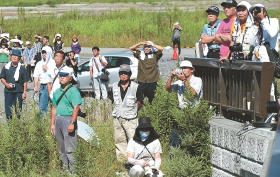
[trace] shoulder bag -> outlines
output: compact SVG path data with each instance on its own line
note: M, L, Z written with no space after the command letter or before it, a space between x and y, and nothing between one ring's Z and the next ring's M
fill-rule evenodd
M103 68L101 72L100 80L103 82L108 82L109 80L109 72L105 70L107 69ZM95 60L95 58L93 58L95 64L98 71L99 72L100 72L99 68Z

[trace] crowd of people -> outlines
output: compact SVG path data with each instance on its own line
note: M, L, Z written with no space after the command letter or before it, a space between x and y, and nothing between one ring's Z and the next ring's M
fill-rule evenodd
M19 119L23 100L26 99L27 83L34 81L34 91L40 93L39 109L41 118L48 114L49 100L51 100L51 133L56 136L61 161L64 169L74 172L74 159L73 154L77 145L77 119L82 101L79 90L75 87L78 68L79 56L81 49L77 35L72 36L71 52L65 53L61 34L56 34L53 40L53 47L49 42L50 38L47 36L41 37L38 33L32 46L29 40L23 45L20 34L9 40L8 36L2 36L1 40L0 59L2 66L0 77L1 81L5 87L4 93L5 99L5 112L8 120L12 117L11 107L15 107L16 113ZM113 84L112 90L114 135L117 159L122 162L128 161L129 176L137 177L144 176L164 176L160 170L162 150L158 135L155 131L148 117L138 118L138 113L146 96L150 104L154 98L157 83L160 77L158 63L163 54L163 47L150 41L144 41L134 45L129 48L138 60L138 69L137 82L130 80L132 73L130 66L125 64L120 66L119 73L120 81ZM238 59L264 62L270 60L265 45L269 44L270 48L278 52L279 26L277 18L269 18L266 8L261 4L250 5L246 0L238 3L234 0L227 0L221 4L227 19L219 20L220 9L216 6L212 6L207 9L209 24L204 25L200 40L204 47L206 58L217 58L222 61L235 59L236 49L240 55ZM195 97L195 104L199 103L203 95L203 87L201 78L194 76L195 68L189 60L181 61L179 68L171 72L164 88L168 91L173 91L177 93L179 109L183 109L188 103L184 94L188 91ZM104 69L108 64L104 56L100 55L100 48L96 46L92 48L93 55L89 62L90 78L93 82L95 95L95 99L107 99L106 81L101 79ZM180 55L180 36L183 29L176 21L172 30L173 34L172 39L173 47L178 46ZM180 147L180 137L174 126L170 139L170 145L176 148ZM173 81L175 77L178 81Z

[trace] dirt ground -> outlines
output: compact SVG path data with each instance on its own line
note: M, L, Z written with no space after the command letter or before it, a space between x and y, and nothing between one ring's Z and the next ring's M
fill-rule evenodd
M109 3L77 4L60 4L55 7L49 7L48 5L44 5L32 7L24 7L25 11L25 14L33 15L37 15L39 16L44 15L55 14L59 16L65 13L70 11L77 10L85 14L97 14L105 12L116 11L120 11L129 10L130 8L134 8L140 11L154 11L156 12L161 11L165 11L169 9L176 8L188 11L193 11L196 9L205 9L212 5L216 5L220 7L220 5L223 0L215 0L217 1L209 0L203 1L177 1L163 2L149 3L145 2L129 3ZM1 15L5 19L17 18L18 14L18 7L0 7ZM266 0L261 2L269 9L275 9L280 8L280 0ZM246 0L252 4L259 3L259 1L255 0Z

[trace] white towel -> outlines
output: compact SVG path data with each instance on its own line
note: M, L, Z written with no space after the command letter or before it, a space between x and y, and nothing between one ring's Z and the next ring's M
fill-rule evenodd
M22 64L18 63L14 76L15 81L18 81L19 77L19 72L21 65ZM10 69L12 62L10 62L5 65L5 69L8 69L6 70Z

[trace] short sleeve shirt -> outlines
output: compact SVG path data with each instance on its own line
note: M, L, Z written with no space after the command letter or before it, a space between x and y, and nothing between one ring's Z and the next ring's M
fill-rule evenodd
M221 20L217 20L217 21L213 27L212 26L209 22L209 24L205 24L202 32L201 37L205 34L207 34L209 36L215 36L218 30ZM208 43L207 45L209 49L220 49L220 45L218 44Z
M171 90L177 92L178 100L180 109L181 108L183 108L186 103L184 96L185 95L183 95L186 90L185 86L182 80L179 80L171 84ZM190 86L194 89L196 93L195 98L196 98L196 102L198 103L202 97L203 93L202 88L202 81L200 77L192 76L189 82Z
M58 104L57 103L58 100L63 93L64 91L61 87L54 92L53 99L52 101L54 106L56 107L56 115L67 116L72 116L73 111L73 107L82 104L82 99L79 90L75 87L70 84L68 87L72 86L71 88L67 90L67 91Z
M139 51L135 51L137 52L133 55L139 60L138 65L138 70L137 81L145 83L150 83L157 82L159 78L158 61L162 56L162 52L160 51L158 51L148 55L145 55L144 52Z
M159 140L160 139L157 139L153 141L146 146L148 148L146 149L144 145L138 143L131 138L128 143L127 148L127 153L134 154L134 158L138 157L137 160L141 160L142 159L146 161L148 161L153 160L153 159L150 154L151 153L153 155L157 153L162 153L162 149L161 144ZM148 149L150 152L150 153L146 150Z
M233 22L234 24L235 19L234 18L232 19L225 19L221 22L219 27L217 33L218 34L230 35L232 28ZM222 57L227 56L227 55L229 51L230 42L226 43L221 44L220 51L220 56Z
M24 83L29 81L27 80L29 80L26 68L22 65L21 66L19 72L19 76L18 81L15 81L14 75L17 67L13 67L12 64L9 69L6 69L5 66L3 68L0 75L0 78L4 78L8 84L9 83L15 84L15 88L9 89L5 87L4 92L23 92L24 90Z
M97 57L92 57L89 62L89 66L93 68L93 77L97 78L98 77L98 73L100 73L105 66L102 64L100 60L104 61L103 62L107 63L107 61L104 56L101 56L101 60L99 57L99 56Z

